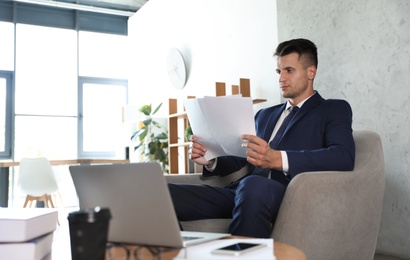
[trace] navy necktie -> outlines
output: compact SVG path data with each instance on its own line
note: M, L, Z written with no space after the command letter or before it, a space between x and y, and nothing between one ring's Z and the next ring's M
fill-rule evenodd
M289 113L285 118L276 134L275 135L273 139L270 143L270 147L273 149L275 149L279 143L284 133L287 126L293 117L296 113L300 107L294 106L290 108L290 112Z
M278 144L280 139L281 139L284 132L287 126L293 117L296 113L298 111L299 107L295 106L290 108L290 112L289 113L285 118L280 127L278 131L275 135L273 139L269 144L272 149L275 149ZM270 173L270 169L264 169L258 168L256 167L252 172L251 174L255 175L259 175L267 177Z

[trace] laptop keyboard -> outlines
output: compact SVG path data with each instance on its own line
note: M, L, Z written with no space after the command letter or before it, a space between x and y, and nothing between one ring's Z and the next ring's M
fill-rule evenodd
M187 236L182 236L183 241L188 241L197 239L201 239L203 237L199 237Z

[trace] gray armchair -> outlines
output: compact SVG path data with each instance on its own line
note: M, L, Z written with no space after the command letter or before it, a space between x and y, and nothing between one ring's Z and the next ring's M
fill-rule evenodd
M311 172L301 173L292 180L287 189L276 220L272 234L274 240L295 246L303 251L308 259L323 260L352 259L373 259L375 251L380 223L385 183L384 174L384 162L382 146L380 137L375 132L360 130L353 133L356 146L355 170L347 172ZM200 174L172 175L166 175L168 182L179 183L199 183L217 186L225 186L245 174L247 169L242 169L231 176L203 178ZM218 232L227 232L231 219L207 219L182 222L183 230Z

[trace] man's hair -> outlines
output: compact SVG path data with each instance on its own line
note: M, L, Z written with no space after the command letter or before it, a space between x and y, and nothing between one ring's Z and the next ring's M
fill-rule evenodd
M317 48L315 44L309 40L300 38L298 39L294 39L280 43L277 47L274 56L281 57L293 53L299 53L299 60L302 60L302 63L305 68L314 65L317 69L318 63Z

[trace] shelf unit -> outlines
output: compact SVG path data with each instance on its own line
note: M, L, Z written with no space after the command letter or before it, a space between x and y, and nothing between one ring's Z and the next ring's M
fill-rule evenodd
M184 137L180 132L187 128L189 124L186 112L178 112L178 100L170 98L169 100L169 104L168 133L169 142L168 146L169 164L169 173L173 174L180 173L179 161L179 157L180 153L184 161L184 166L185 172L189 169L188 148L190 142L185 142ZM180 125L182 119L183 130L180 130ZM190 96L187 98L194 98L196 97ZM180 152L181 148L184 152Z
M240 84L238 85L232 85L231 87L231 91L232 95L239 94L241 94L243 98L244 97L251 97L250 92L251 94L250 87L250 79L240 78ZM225 96L226 94L226 84L223 82L216 82L216 96ZM266 102L266 99L253 99L253 104L260 104L258 103Z
M188 157L188 150L189 142L185 142L184 134L184 130L190 125L185 111L179 112L178 109L178 99L169 98L169 104L168 132L169 138L168 154L169 158L169 173L173 174L201 172L202 167L190 161ZM232 95L240 94L244 97L250 97L250 80L248 79L240 78L240 85L232 85L231 91ZM216 82L216 96L226 96L226 84L222 82ZM254 99L253 104L261 103L266 101L266 99ZM183 172L181 172L182 168L179 164L183 164L184 168ZM195 96L188 96L188 98L195 98Z

